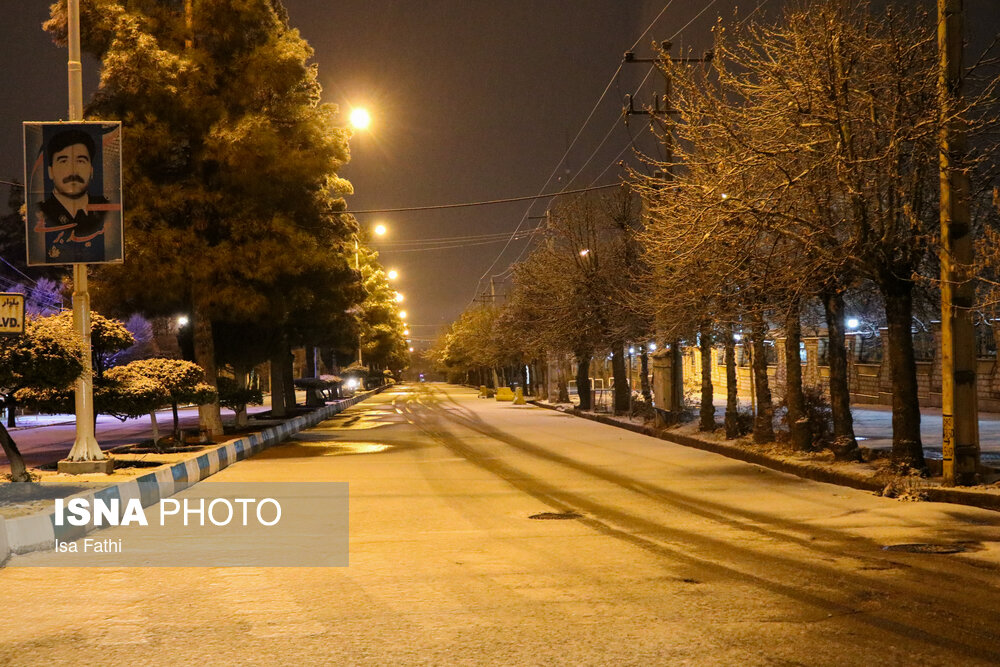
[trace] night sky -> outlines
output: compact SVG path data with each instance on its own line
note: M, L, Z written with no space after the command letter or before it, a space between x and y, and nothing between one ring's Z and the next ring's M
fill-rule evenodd
M718 17L746 16L761 0L672 0L385 0L284 0L292 22L314 48L325 100L340 105L344 122L351 106L366 106L373 115L372 129L351 139L352 162L341 172L356 188L348 203L352 210L424 206L508 198L614 182L620 173L616 161L630 158L632 144L646 151L656 151L644 117L633 117L627 127L620 121L623 95L635 92L644 103L663 80L643 64L621 65L622 54L638 41L637 57L649 57L653 40L673 39L675 55L690 47L696 55L711 45L711 29ZM537 225L548 200L448 210L357 216L363 225L386 224L390 233L375 244L386 267L398 269L413 337L430 339L525 251L526 239L514 240L503 254L504 243L472 238L461 248L431 239L508 233ZM49 13L46 0L0 0L4 21L0 49L0 180L23 179L21 120L58 120L66 115L65 50L54 47L39 26ZM996 0L966 0L971 41L979 45L1000 25ZM97 63L84 61L85 100L97 86ZM764 0L761 14L777 11L782 0ZM0 196L6 201L7 185L0 185Z

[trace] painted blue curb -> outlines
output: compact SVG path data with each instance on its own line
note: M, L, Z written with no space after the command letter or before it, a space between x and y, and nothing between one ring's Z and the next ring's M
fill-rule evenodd
M119 498L122 511L131 498L138 498L143 507L147 507L214 474L240 460L247 458L283 441L291 435L311 427L380 392L393 385L387 385L323 407L285 422L219 445L188 459L154 471L125 482L71 496L87 498L92 506L95 498L107 499ZM77 539L94 530L93 526L56 526L54 511L7 519L0 518L0 565L6 562L10 555L52 550L56 539L64 541Z

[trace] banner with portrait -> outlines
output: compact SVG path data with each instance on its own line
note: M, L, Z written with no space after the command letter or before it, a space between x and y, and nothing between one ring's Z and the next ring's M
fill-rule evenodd
M121 122L98 121L94 122L24 122L27 262L31 266L84 263L119 263L123 261L121 138Z

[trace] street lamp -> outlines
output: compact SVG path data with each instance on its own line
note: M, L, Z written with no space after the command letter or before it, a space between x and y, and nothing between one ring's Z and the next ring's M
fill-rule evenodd
M404 295L398 292L395 295L395 302L400 303L404 301Z
M382 224L378 224L374 229L375 235L382 236L386 234L387 230L386 226Z
M369 113L366 109L359 107L352 109L350 116L350 121L352 126L356 129L363 130L368 129L371 123L371 117Z
M388 279L391 280L395 280L398 276L398 272L395 270L389 270L387 274Z
M405 320L407 318L407 314L406 311L400 311L399 314L399 316L401 320Z

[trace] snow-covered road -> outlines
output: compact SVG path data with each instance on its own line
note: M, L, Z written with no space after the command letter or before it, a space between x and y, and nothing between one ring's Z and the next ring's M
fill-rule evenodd
M1000 514L966 507L904 502L806 480L551 411L478 399L472 391L437 384L386 391L279 446L221 472L207 481L347 481L350 485L350 566L342 568L62 569L20 567L45 554L16 557L0 574L11 622L0 628L0 661L5 664L173 662L211 664L322 664L893 665L996 664L1000 659ZM885 550L886 546L916 543L951 545L966 551L947 555ZM532 519L546 513L571 519Z

